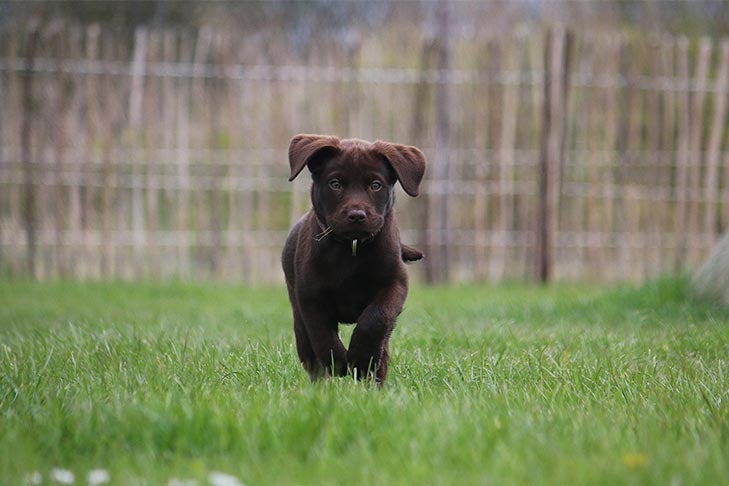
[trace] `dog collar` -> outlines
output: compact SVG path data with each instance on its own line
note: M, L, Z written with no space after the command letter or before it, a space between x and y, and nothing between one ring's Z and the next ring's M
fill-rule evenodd
M322 232L313 237L316 241L320 241L327 237L327 236L332 235L332 239L335 241L344 243L350 245L351 251L352 256L357 256L358 248L360 244L368 241L374 238L374 235L367 238L361 239L351 239L353 240L339 238L335 235L331 234L333 230L329 226L325 226L320 220L316 214L315 217L318 226L321 231Z

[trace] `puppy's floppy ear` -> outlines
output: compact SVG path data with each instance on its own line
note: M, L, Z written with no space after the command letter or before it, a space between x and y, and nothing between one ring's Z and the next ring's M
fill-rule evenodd
M374 149L384 157L390 164L394 170L401 185L407 194L414 197L419 194L419 187L425 173L427 162L424 154L416 147L385 142L378 140L374 142Z
M304 167L313 161L317 156L324 155L325 152L336 153L340 152L340 142L337 137L311 134L298 134L290 141L289 152L290 174L289 181L293 181L298 174L302 171Z

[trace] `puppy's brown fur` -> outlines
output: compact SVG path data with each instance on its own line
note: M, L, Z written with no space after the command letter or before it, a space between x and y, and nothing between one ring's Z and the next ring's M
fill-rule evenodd
M401 244L394 209L394 184L398 181L409 196L417 196L426 167L426 159L422 152L414 147L378 141L373 143L355 139L340 140L333 136L299 135L292 139L289 150L291 181L307 166L311 172L313 181L311 189L312 209L295 224L288 237L282 255L282 262L293 312L295 336L299 358L312 379L329 375L343 376L349 371L359 377L374 376L379 383L386 379L389 359L388 344L396 319L402 310L408 289L408 278L403 261L417 261L424 256L417 249ZM338 323L356 323L348 351L338 336Z

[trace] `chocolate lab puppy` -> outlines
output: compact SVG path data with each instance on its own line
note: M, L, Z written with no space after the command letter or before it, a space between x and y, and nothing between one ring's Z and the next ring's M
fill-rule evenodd
M312 176L311 199L314 207L296 223L289 233L282 255L282 262L293 312L295 336L299 358L312 380L325 376L343 376L349 371L358 378L373 377L380 383L386 379L389 359L388 344L396 319L402 310L408 289L408 277L403 262L418 260L424 256L417 250L401 243L394 210L394 185L398 181L409 196L417 196L426 167L425 155L415 147L377 141L373 143L357 139L340 139L331 136L301 134L293 138L289 147L290 182L307 166ZM348 351L338 336L338 323L356 323Z

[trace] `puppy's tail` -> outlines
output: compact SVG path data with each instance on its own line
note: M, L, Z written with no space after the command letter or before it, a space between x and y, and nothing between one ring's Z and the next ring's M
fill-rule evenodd
M401 243L401 257L404 263L414 262L420 260L424 257L424 254L419 250L413 247Z

